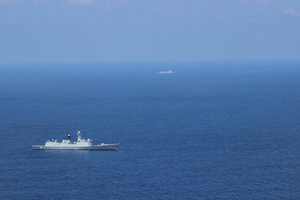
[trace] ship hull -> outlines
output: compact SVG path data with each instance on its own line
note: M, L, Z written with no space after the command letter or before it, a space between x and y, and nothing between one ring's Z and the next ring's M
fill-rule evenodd
M99 145L93 145L88 147L72 146L54 146L36 145L32 145L32 150L91 150L89 151L96 150L117 150L118 146L118 144L103 144Z

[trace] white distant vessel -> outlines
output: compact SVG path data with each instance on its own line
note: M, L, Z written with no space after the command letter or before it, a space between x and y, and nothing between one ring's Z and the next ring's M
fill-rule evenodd
M32 149L35 150L116 150L118 146L118 144L106 144L102 143L97 145L93 145L91 139L84 139L82 136L80 131L77 131L77 141L71 141L71 136L69 133L67 139L63 139L62 141L54 140L49 141L49 140L44 144L46 145L32 145Z
M160 71L159 74L171 74L175 73L175 72L169 69L165 71Z

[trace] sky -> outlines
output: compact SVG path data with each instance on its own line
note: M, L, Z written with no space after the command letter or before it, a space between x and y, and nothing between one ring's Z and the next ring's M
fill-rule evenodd
M184 61L223 60L275 60L279 59L286 60L300 60L300 0L0 0L0 63L94 62L113 62Z

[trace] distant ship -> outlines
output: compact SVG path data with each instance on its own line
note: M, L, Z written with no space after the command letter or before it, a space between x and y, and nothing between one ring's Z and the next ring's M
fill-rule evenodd
M67 138L60 141L56 140L46 141L45 145L32 145L32 149L35 150L116 150L118 146L118 144L106 144L102 143L94 146L91 139L84 139L82 136L80 131L77 131L77 141L71 141L71 136L69 133Z
M175 72L169 69L166 71L160 71L159 74L171 74L175 73Z

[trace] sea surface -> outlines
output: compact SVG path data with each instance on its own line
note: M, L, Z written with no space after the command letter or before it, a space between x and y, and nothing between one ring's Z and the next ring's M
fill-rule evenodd
M147 63L53 64L0 65L0 200L54 200L93 200L97 199L114 200L239 200L243 199L296 200L300 199L300 62L251 62ZM42 144L48 139L64 139L69 132L75 140L75 130L81 130L86 138L90 138L96 143L120 143L120 149L116 151L31 151L31 144ZM166 70L171 66L174 74L157 74L161 70Z

